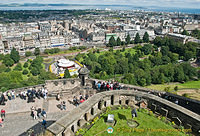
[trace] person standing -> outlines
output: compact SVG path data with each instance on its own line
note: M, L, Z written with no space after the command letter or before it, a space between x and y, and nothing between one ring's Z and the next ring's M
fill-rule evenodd
M47 116L46 111L43 109L41 113L41 114L45 119Z
M33 112L33 116L34 120L38 118L37 115L37 111L35 109Z
M59 102L60 100L60 94L58 92L56 98Z
M3 109L1 109L1 118L4 119L5 117L5 110Z
M11 95L12 95L12 99L15 99L15 91L12 90Z
M42 124L46 130L46 124L47 124L45 119L43 119Z
M7 95L9 100L13 99L11 97L11 92L9 91L8 90Z
M3 121L4 121L1 117L0 119L0 127L3 127Z
M67 102L63 101L63 106L62 106L65 111L66 109L66 103Z
M137 117L137 112L135 107L131 112L132 116L132 118Z

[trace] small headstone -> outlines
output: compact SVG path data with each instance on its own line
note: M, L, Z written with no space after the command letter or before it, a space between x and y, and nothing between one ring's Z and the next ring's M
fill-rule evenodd
M108 114L107 122L112 123L114 122L114 115L112 114Z

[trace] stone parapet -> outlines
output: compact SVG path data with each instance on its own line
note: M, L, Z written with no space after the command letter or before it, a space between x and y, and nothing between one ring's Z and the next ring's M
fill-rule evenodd
M156 105L156 107L155 111L162 114L163 109L168 112L167 116L173 120L178 118L179 122L181 122L183 126L191 126L192 131L196 133L198 133L198 132L200 128L200 115L197 114L187 109L169 101L148 93L130 90L120 90L116 91L108 91L96 94L83 103L78 107L73 110L57 121L49 127L46 129L49 131L54 135L60 135L67 129L74 129L76 126L81 117L86 114L91 114L87 111L91 111L92 108L96 106L96 104L100 102L105 99L108 102L108 98L113 99L113 103L111 102L112 105L116 105L114 104L119 103L120 99L116 99L114 98L119 98L119 96L133 96L142 97L140 98L146 100L150 109L155 108L151 105ZM85 119L86 121L89 119ZM75 126L72 125L76 124ZM111 97L114 96L113 98ZM166 116L166 111L165 114Z

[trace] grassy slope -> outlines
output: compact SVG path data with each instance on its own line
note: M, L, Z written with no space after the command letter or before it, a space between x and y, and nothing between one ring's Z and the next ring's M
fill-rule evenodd
M106 131L109 126L104 122L104 118L107 118L107 114L104 115L101 119L96 122L92 128L88 131L86 133L84 136L93 136L99 133L97 136L105 136L109 135L118 136L184 136L185 134L178 132L167 131L168 130L166 129L174 130L174 128L172 126L168 125L155 117L151 116L141 112L138 112L138 117L134 119L141 125L138 126L136 130L140 130L143 132L131 132L130 133L131 129L127 124L127 119L131 119L131 110L129 109L123 109L119 110L110 111L109 114L114 114L115 118L117 121L116 125L112 128L114 128L114 130L113 134L108 134L107 131ZM157 132L149 131L143 131L147 129L157 129ZM166 132L158 132L158 129L165 129L166 131Z
M177 83L179 84L175 84L169 85L165 84L161 85L163 84L155 85L147 86L147 88L156 89L154 90L159 90L163 91L165 89L163 88L170 87L170 91L172 91L176 85L177 87L178 85L178 89L189 89L187 88L196 89L200 89L200 81L191 81L181 84Z

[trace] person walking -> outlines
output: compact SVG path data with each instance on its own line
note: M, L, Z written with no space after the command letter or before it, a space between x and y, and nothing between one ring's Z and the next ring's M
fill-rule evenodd
M3 109L1 109L1 118L4 119L5 119L5 110Z
M47 124L45 119L43 119L42 124L46 130L46 124Z

